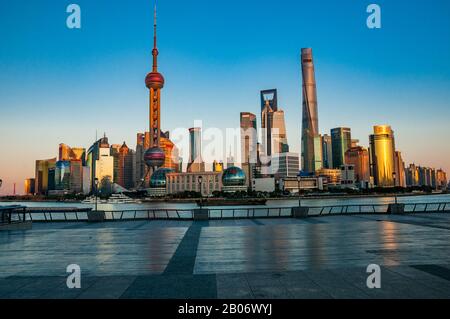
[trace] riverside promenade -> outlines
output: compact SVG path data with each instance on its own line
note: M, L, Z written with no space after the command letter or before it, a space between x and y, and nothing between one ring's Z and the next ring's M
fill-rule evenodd
M0 232L0 298L114 298L359 298L450 298L450 213L420 213L403 215L345 215L310 217L304 219L286 218L263 218L198 221L180 220L142 220L98 223L76 222L33 223L32 230ZM81 269L81 289L69 289L66 284L66 266L77 263ZM381 289L369 289L366 284L368 264L381 265Z

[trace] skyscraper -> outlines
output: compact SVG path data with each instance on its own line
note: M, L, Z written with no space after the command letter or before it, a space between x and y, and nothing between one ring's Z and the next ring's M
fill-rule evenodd
M274 112L270 104L270 100L266 100L264 107L261 114L261 122L262 144L262 151L265 156L270 156L272 153L272 140L273 112Z
M91 174L91 189L95 189L95 179L97 178L99 182L99 185L104 184L112 183L114 179L114 160L111 154L110 146L107 138L105 134L102 138L97 141L89 148L87 158L87 164L90 168Z
M323 143L322 136L320 135L316 135L314 138L314 167L313 165L314 172L323 168Z
M56 158L51 159L43 160L36 160L35 173L35 192L38 194L46 194L49 189L49 182L54 186L54 176L49 177L49 169L54 169L56 164Z
M69 191L70 187L70 170L71 162L69 161L58 161L57 163L56 161L55 180L55 189L59 191Z
M85 148L77 147L73 148L63 143L62 142L59 146L59 156L58 160L61 161L81 160L82 161L82 165L85 165L86 156L86 152Z
M170 137L168 130L167 132L161 132L160 145L165 154L165 158L164 163L162 167L165 168L169 168L178 171L179 156L179 152L178 149L175 144L171 141L169 137Z
M367 149L360 146L355 146L357 147L352 147L346 151L345 156L345 163L354 166L355 176L355 181L365 188L365 187L370 181L369 153Z
M370 146L370 160L371 174L374 178L375 185L379 187L393 187L394 185L393 173L395 172L395 150L394 133L389 125L379 125L374 127L374 134L369 136Z
M405 165L402 156L400 151L395 151L394 155L395 165L396 178L395 183L396 181L395 186L404 187L406 187Z
M316 85L314 67L312 52L312 48L302 48L301 53L302 81L302 94L303 98L302 107L302 130L301 145L302 149L301 154L302 170L308 172L315 172L315 164L314 138L319 135L318 128L318 113L317 100Z
M240 112L240 130L241 152L241 164L250 163L255 164L257 160L257 127L256 116L249 112Z
M113 151L114 163L114 182L123 187L129 189L134 186L135 175L135 152L127 146L125 142L119 147L118 151Z
M289 152L289 148L287 138L285 121L284 110L278 110L273 112L272 119L272 142L271 153L270 155Z
M144 154L145 152L145 134L143 133L137 133L136 144L135 165L135 180L134 182L135 186L140 186L141 182L141 179L143 179L146 173L145 170Z
M323 167L326 168L331 168L333 167L332 156L332 143L331 136L325 133L322 137L322 151Z
M277 89L270 89L268 90L263 90L260 92L261 104L261 110L262 112L265 106L267 100L268 101L269 101L270 108L274 111L277 111L278 109Z
M201 143L201 128L199 127L189 128L190 138L190 152L189 161L187 169L188 172L205 172L205 165L202 158Z
M24 186L24 194L27 195L33 195L35 192L35 179L33 178L27 178L29 179L25 179Z
M289 147L287 141L286 128L285 124L284 111L278 108L277 93L276 88L271 90L267 90L261 91L261 97L262 107L261 118L262 140L262 144L264 155L268 157L278 153L289 152Z
M350 128L339 127L331 129L332 151L333 168L337 169L341 167L341 166L345 164L345 153L351 146L352 141L351 136L351 132Z

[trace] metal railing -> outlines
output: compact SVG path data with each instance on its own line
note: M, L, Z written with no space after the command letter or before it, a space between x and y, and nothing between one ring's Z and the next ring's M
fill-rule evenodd
M110 221L143 220L193 220L195 209L143 209L141 210L132 210L104 211L105 215L105 220ZM231 208L219 208L209 207L202 210L208 210L209 219L216 220L254 218L286 218L294 216L292 212L294 207L263 207ZM308 216L351 215L358 214L387 214L389 204L362 204L358 205L340 205L318 206L308 206L309 209ZM63 221L67 222L74 221L88 221L88 214L89 210L84 209L78 210L58 210L54 208L50 209L30 210L22 211L22 220L28 220L38 222L52 222ZM416 203L404 204L404 212L409 214L418 213L450 213L450 202L443 202L439 203Z
M13 224L22 223L27 220L26 211L26 207L24 206L2 206L4 207L0 207L0 225L8 225Z
M226 209L218 208L209 208L209 219L231 219L254 218L265 218L288 217L292 217L292 207L259 207L257 208L224 208Z
M361 204L359 205L335 205L315 207L309 207L309 216L335 215L339 215L364 214L384 214L388 213L389 204ZM420 213L435 212L433 213L442 212L450 212L450 202L443 202L439 203L404 203L404 213Z

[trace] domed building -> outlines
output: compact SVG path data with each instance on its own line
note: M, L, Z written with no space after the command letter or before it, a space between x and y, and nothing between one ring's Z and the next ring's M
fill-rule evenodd
M222 190L226 192L247 191L246 178L246 176L244 172L241 168L234 166L228 168L223 172L222 177Z
M168 168L158 168L152 175L150 179L150 184L149 195L152 196L162 196L166 195L166 174L175 172L174 171L174 169Z

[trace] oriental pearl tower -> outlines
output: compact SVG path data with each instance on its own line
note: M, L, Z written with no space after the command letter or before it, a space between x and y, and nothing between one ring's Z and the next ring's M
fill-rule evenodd
M158 72L157 67L157 58L159 53L157 47L157 31L156 6L155 4L154 15L154 46L152 51L153 63L152 71L146 76L145 81L146 86L149 90L149 110L150 108L149 117L150 139L150 146L146 151L144 155L144 160L149 170L155 171L159 167L163 166L165 158L165 153L160 147L160 125L161 121L160 112L160 104L161 90L164 86L164 78L161 73Z

